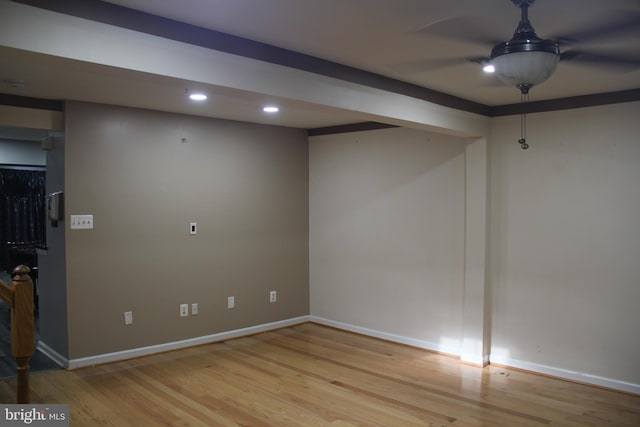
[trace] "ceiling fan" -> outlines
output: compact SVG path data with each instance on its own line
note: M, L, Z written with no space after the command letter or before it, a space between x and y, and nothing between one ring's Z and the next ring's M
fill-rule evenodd
M496 75L504 83L517 87L525 93L534 85L542 83L552 75L559 61L570 61L575 64L595 66L628 71L640 68L640 55L637 51L624 53L581 48L575 49L560 49L565 46L574 46L604 39L611 36L627 35L634 38L640 37L640 11L635 11L604 21L607 17L602 17L597 27L556 35L548 39L543 39L538 36L529 19L528 12L536 0L511 0L513 4L521 10L520 20L511 39L505 42L497 42L494 38L486 37L476 21L465 21L453 22L455 18L438 22L434 25L428 25L414 31L463 40L468 42L494 45L490 54L470 57L441 58L397 64L393 68L402 72L421 71L469 62L494 66Z
M609 35L618 35L627 32L640 33L640 13L636 12L627 14L622 18L599 24L597 28L556 36L552 39L543 39L538 36L528 17L528 10L536 0L511 0L521 11L520 20L511 40L494 44L489 56L478 56L462 58L448 58L423 61L419 61L413 64L424 68L452 65L469 61L482 65L486 72L493 72L502 83L516 87L521 91L522 102L528 101L528 95L531 88L545 81L551 77L560 61L570 61L580 64L586 64L612 68L631 70L640 68L640 57L638 53L626 55L582 49L560 50L561 45L573 45L594 40ZM465 30L474 29L474 25L464 26L449 26L435 25L436 28L426 27L420 30L473 42L486 41L474 34L462 34ZM523 149L529 148L525 138L526 115L522 114L522 135L519 141ZM437 24L448 23L444 21Z
M528 18L528 9L536 0L512 0L514 4L521 9L521 18L511 40L497 44L493 48L484 70L495 72L501 81L509 85L516 86L523 94L527 94L532 86L542 83L554 73L561 56L558 42L550 39L541 39L536 33Z
M640 16L632 15L622 22L612 22L600 28L573 34L558 36L554 39L541 39L536 33L528 17L528 9L536 0L511 0L515 5L521 9L521 19L510 41L495 44L485 64L489 70L493 69L498 77L503 83L517 87L523 94L527 94L532 86L542 83L553 74L560 60L572 60L612 67L640 67L640 58L636 58L603 54L581 50L572 50L560 51L560 44L576 42L580 37L587 38L625 29L625 27L634 25L640 29Z

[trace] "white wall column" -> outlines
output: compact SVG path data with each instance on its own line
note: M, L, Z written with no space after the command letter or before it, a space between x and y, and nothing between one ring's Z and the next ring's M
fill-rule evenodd
M486 139L482 138L470 143L466 148L466 201L465 234L464 291L463 316L463 326L461 356L461 361L484 366L489 363L490 321L491 314L490 299L488 284L488 223L487 219L488 181L488 145Z

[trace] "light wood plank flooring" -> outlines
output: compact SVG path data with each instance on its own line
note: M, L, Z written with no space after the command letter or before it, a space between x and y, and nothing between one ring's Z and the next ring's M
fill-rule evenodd
M454 358L329 328L311 323L233 340L73 371L57 371L31 375L32 403L68 403L71 408L71 426L385 426L634 426L640 426L640 397L498 367L479 368L461 363ZM0 402L13 403L15 396L15 380L0 381Z

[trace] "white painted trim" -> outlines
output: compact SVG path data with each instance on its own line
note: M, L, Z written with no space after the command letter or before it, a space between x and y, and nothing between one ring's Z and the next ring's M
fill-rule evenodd
M348 331L381 339L411 346L458 357L460 354L460 349L456 347L452 347L413 338L375 330L327 319L315 316L310 316L310 321L320 324Z
M129 359L179 349L237 338L254 334L304 323L309 321L309 316L301 316L295 318L234 330L188 339L150 346L142 347L110 353L69 360L66 367L69 369L75 369L83 367Z
M640 395L640 384L636 384L623 381L575 371L529 362L514 359L491 356L491 363L524 370L568 380L607 388Z
M308 321L356 333L429 350L437 352L460 357L462 362L471 363L479 366L483 366L491 363L524 370L539 374L546 375L563 379L640 395L640 384L636 384L614 379L539 364L489 355L481 358L475 358L470 355L462 355L460 348L451 347L417 339L393 334L335 321L311 315Z
M46 344L42 341L38 341L37 345L37 349L56 363L66 369L68 368L68 364L69 362L67 358L61 355Z
M314 73L160 37L153 35L17 3L3 1L0 19L3 46L74 60L139 72L157 74L185 81L195 81L205 84L285 99L289 102L299 102L360 113L373 120L382 117L384 121L405 126L410 122L413 127L436 129L442 132L464 136L488 135L490 126L490 117L439 105L431 102Z
M309 321L343 330L428 350L455 356L461 356L459 348L446 346L426 341L366 328L309 315L215 334L157 345L104 354L83 358L69 360L58 353L42 341L38 341L38 349L66 369L72 369L144 356L177 349L232 339L304 323ZM513 359L490 356L486 362L524 370L540 374L640 395L640 385L623 381L575 371ZM476 361L464 359L463 361L472 362ZM481 362L485 363L484 357Z
M480 356L472 354L461 354L459 359L463 362L479 366L480 367L484 367L490 364L490 360L489 355L484 355Z

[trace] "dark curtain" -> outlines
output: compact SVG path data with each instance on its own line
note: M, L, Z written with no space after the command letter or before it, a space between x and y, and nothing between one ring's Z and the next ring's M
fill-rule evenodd
M22 170L0 169L0 245L44 245L46 241L46 224L45 171Z

